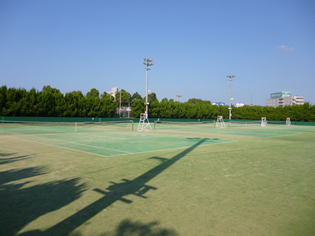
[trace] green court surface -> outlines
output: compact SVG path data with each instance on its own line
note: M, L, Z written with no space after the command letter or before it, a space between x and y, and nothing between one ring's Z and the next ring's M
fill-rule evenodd
M311 127L277 125L265 127L258 126L214 128L213 124L156 126L154 131L137 131L137 124L132 128L132 124L85 124L77 127L72 123L60 125L56 123L38 125L0 124L0 235L60 235L83 236L87 235L106 236L171 236L212 235L221 236L252 235L294 236L298 235L311 236L315 235L315 129Z
M50 133L48 134L55 133L76 133L99 132L104 132L104 131L108 132L112 131L115 132L119 132L120 130L125 131L132 131L134 124L128 121L120 123L118 122L113 122L87 123L89 122L83 123L84 122L78 123L69 122L67 123L56 123L58 122L52 123L37 122L19 123L0 123L0 135L28 134L45 134Z
M244 126L240 126L223 128L214 128L214 124L203 124L191 125L187 124L183 125L179 124L171 125L173 124L157 124L155 128L158 130L168 130L187 131L202 132L206 132L218 134L235 135L247 136L260 137L274 137L288 135L296 134L299 132L292 132L292 128L287 126L272 125L268 127L261 127L258 125L248 127ZM301 129L295 129L297 131Z
M148 135L140 135L134 132L125 134L101 133L97 132L95 133L75 133L40 135L23 135L15 136L16 139L25 140L40 144L44 144L56 147L57 148L62 148L104 156L113 156L129 154L133 154L173 149L182 148L186 148L194 145L198 139L174 136ZM216 138L206 138L201 145L217 144L231 142L231 140L224 140Z
M274 137L283 136L287 135L298 134L297 132L293 132L285 131L263 129L257 130L236 129L230 128L226 128L228 129L224 129L220 130L216 129L213 131L211 132L216 133L218 133L230 135L250 136L257 137Z

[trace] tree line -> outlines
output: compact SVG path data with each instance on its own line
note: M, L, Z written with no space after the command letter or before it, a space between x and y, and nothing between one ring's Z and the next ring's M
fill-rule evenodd
M74 91L63 94L57 89L50 86L44 86L42 90L38 91L34 88L28 91L22 88L8 88L3 85L0 89L0 116L31 116L54 117L113 117L117 116L117 110L120 106L132 106L131 117L140 117L140 113L145 112L145 107L144 103L146 99L142 97L137 92L132 95L128 92L124 90L117 92L115 98L105 92L101 95L97 89L93 88L85 95L80 91ZM150 103L149 108L149 117L158 118L195 119L215 119L220 115L227 119L229 112L227 106L222 106L212 105L210 101L193 98L183 103L165 98L159 101L155 93L150 93L148 99ZM253 120L259 120L263 117L267 117L268 120L283 121L288 117L293 121L315 121L315 106L308 103L303 105L279 107L253 106L233 107L232 112L232 119Z

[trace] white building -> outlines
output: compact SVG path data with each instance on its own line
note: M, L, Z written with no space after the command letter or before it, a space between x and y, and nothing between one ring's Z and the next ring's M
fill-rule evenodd
M225 106L225 103L223 102L212 102L212 105L223 106Z
M235 107L242 107L246 105L243 103L237 103L236 102Z
M111 88L113 89L109 92L105 92L108 94L115 98L116 98L116 93L118 92L118 88L117 87L113 87L115 88Z
M290 105L303 105L304 103L304 97L298 96L291 96L291 92L287 92L283 91L284 92L271 93L270 95L270 99L267 99L266 102L266 106L278 107L280 106L282 107Z

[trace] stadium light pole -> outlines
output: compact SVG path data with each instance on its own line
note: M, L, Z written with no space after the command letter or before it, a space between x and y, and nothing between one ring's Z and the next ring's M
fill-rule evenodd
M121 101L122 91L120 91L120 105L118 106L120 106L119 110L120 108L119 115L120 113L119 118L121 118Z
M226 77L231 78L229 79L230 83L230 94L229 109L228 107L229 111L229 120L231 120L232 114L232 83L233 79L232 78L236 77L234 76L236 75L229 75Z
M146 112L146 116L147 120L149 118L148 113L148 104L149 106L148 97L148 87L149 71L150 70L149 66L155 65L151 62L154 61L152 58L144 58L144 60L143 64L146 65L146 99L145 106L146 104L146 109L145 114Z

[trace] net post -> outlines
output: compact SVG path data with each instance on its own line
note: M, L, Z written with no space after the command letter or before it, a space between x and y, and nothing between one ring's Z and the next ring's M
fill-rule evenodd
M75 122L75 134L77 131L77 122Z
M134 121L132 120L129 121L132 123L132 131L134 131Z

